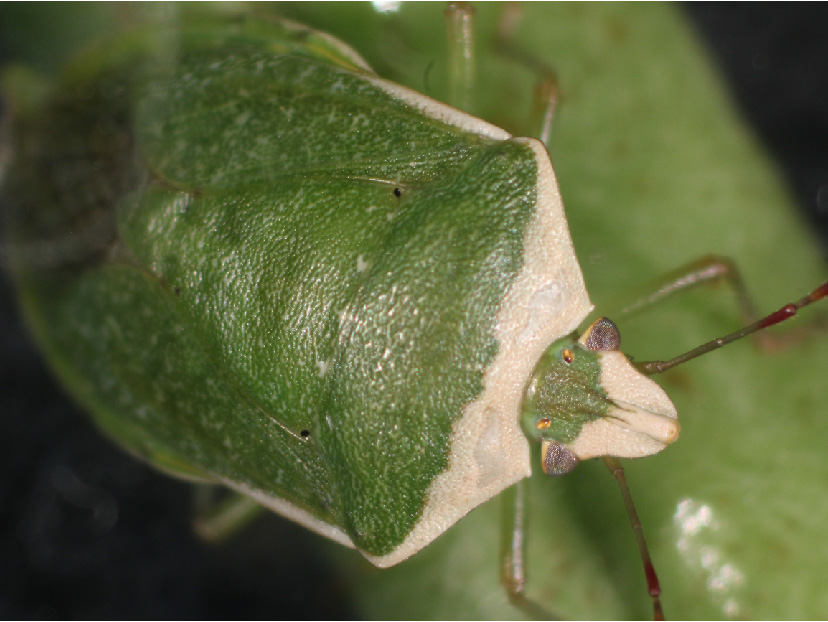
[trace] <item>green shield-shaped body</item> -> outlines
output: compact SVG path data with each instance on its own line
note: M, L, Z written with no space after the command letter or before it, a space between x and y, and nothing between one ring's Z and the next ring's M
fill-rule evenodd
M92 50L67 68L60 81L33 105L16 111L15 156L7 176L14 269L34 330L67 386L94 413L100 425L132 452L177 475L225 484L329 537L358 548L377 565L392 565L422 548L468 511L529 473L529 447L518 422L522 395L535 364L550 343L574 330L590 309L547 153L538 141L514 138L494 126L378 78L353 51L331 38L291 24L228 19L171 32L139 33Z

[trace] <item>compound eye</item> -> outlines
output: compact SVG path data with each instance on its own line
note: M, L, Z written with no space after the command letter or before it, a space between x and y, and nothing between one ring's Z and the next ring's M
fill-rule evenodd
M546 474L552 476L557 476L564 475L572 471L577 465L579 460L566 446L555 441L545 440L542 444L542 456L543 469Z
M588 327L579 340L579 343L586 348L593 351L615 351L620 349L620 333L616 325L610 319L601 317L596 320Z

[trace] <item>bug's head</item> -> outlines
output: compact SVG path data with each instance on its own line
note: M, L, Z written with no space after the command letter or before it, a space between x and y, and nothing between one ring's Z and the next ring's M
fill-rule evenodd
M522 424L527 437L542 442L542 459L544 471L551 475L566 474L574 468L579 460L602 456L627 457L641 457L656 453L677 439L679 431L676 410L668 396L659 386L636 369L619 349L620 335L613 321L602 317L591 324L581 337L557 342L546 351L537 365L524 395Z

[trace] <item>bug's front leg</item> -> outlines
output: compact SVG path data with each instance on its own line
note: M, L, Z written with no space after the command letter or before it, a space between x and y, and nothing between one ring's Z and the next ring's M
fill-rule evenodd
M536 76L536 83L533 91L531 111L529 119L530 127L535 130L534 135L549 148L553 121L557 107L559 96L559 86L555 71L548 65L516 43L515 32L522 14L522 8L517 3L508 3L501 12L497 33L496 46L501 54L530 69Z
M761 316L753 299L748 291L737 265L729 258L712 254L708 254L645 283L633 289L600 307L607 310L607 316L619 320L644 310L676 294L691 290L703 285L707 286L718 283L724 283L734 293L740 312L740 322L744 325L751 325L757 322ZM781 349L799 341L816 330L824 331L828 326L828 318L823 317L793 333L781 335L765 332L757 332L752 336L763 350L772 351Z
M501 546L501 582L504 586L511 603L533 619L558 619L560 618L525 595L526 570L525 565L526 556L525 529L525 493L526 483L523 479L502 493Z
M521 7L509 3L501 12L495 44L500 54L530 69L537 77L532 97L532 106L528 122L535 136L548 147L559 93L558 82L553 69L515 43L515 32L522 13ZM449 90L448 103L467 112L475 113L472 102L476 89L476 66L474 8L464 2L452 2L446 11L449 58Z
M452 2L446 10L447 30L449 57L449 90L448 103L464 111L471 112L471 104L475 90L475 75L476 67L475 63L474 36L475 32L474 21L474 10L467 2Z

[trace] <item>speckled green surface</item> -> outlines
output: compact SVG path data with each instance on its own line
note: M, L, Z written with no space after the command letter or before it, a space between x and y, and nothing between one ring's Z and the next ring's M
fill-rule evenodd
M331 64L327 55L291 52L290 37L308 33L273 23L218 18L214 23L119 38L74 59L42 103L20 107L14 95L23 87L11 81L14 149L4 188L13 273L32 329L68 389L125 448L166 470L234 484L292 504L342 532L363 552L378 556L394 553L419 521L433 480L447 469L453 425L483 390L483 375L498 351L495 334L500 306L521 268L525 233L535 214L537 169L534 150L516 141L496 141L428 118L355 72ZM77 251L46 265L31 253L46 241L74 241ZM180 51L170 56L164 36L173 38ZM97 226L101 237L84 233Z

